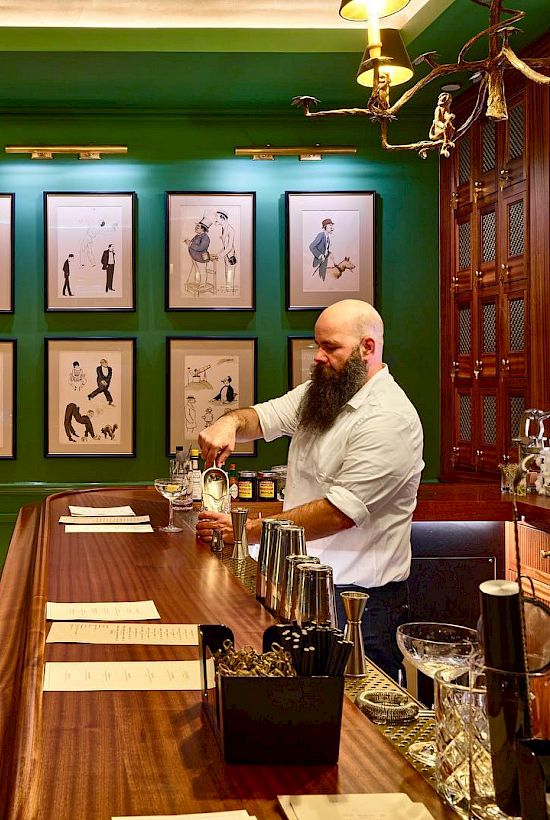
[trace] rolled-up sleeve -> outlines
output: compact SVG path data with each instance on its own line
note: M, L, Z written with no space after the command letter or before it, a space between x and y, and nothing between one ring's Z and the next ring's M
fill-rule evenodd
M264 439L269 442L283 435L292 436L296 430L301 400L309 382L306 382L281 397L252 406L258 415Z
M411 431L406 420L397 414L386 413L369 417L367 423L361 422L354 428L350 436L341 467L333 477L325 494L326 498L359 526L367 522L371 512L382 509L396 494L418 469L411 443Z

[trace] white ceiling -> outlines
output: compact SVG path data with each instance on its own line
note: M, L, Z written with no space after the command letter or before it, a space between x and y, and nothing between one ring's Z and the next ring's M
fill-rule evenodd
M0 27L51 27L180 28L325 28L329 29L365 26L343 20L338 14L339 0L0 0ZM384 24L400 29L430 0L411 0L403 11L384 20Z

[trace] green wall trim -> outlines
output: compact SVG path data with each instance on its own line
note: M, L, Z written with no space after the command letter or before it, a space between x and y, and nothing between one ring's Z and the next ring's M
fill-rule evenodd
M208 28L143 28L123 29L119 28L7 27L0 27L0 52L153 52L248 53L361 52L365 43L365 27L351 27L339 29L308 29Z
M33 495L40 494L45 496L50 494L54 494L65 490L86 489L94 489L108 486L110 487L149 486L153 482L143 481L132 481L130 482L109 482L109 484L96 482L82 482L60 483L38 482L24 482L8 484L0 483L0 496L19 495Z

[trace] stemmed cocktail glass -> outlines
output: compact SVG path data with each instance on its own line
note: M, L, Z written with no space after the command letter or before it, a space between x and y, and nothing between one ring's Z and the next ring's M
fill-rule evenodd
M448 670L467 671L469 667L469 659L473 652L479 649L479 640L477 630L457 625L428 622L416 622L400 625L397 630L397 643L405 658L421 672L433 679L438 670ZM408 751L411 757L427 766L435 766L435 748L433 743L418 741L409 746Z
M187 478L184 476L174 476L174 477L163 479L155 479L154 486L159 493L169 501L169 520L167 525L158 529L161 531L171 533L182 532L182 528L174 525L173 520L173 500L182 496L187 492Z

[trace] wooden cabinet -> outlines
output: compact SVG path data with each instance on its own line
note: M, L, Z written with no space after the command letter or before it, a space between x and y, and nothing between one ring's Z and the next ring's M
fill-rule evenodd
M518 539L522 580L522 586L526 594L530 596L534 592L536 596L550 607L550 528L546 531L525 523L518 523ZM531 678L530 688L533 699L531 706L532 714L539 737L550 738L550 679L547 675L541 679ZM518 574L513 524L506 521L505 528L506 577L510 580L518 580ZM534 653L540 652L539 641L547 627L538 619L534 622L526 619L527 647ZM536 607L531 610L540 613L540 609Z
M550 408L550 370L548 359L550 344L550 236L547 229L550 217L550 90L510 73L514 84L507 85L508 121L495 123L482 117L457 144L453 157L441 160L440 236L441 260L441 368L442 400L441 477L446 480L486 480L497 477L499 462L518 459L514 443L523 411L529 407ZM454 102L458 124L464 121L471 110L474 97L469 91ZM550 47L548 35L531 49L534 55Z
M550 531L544 531L525 523L518 523L518 536L523 589L530 595L534 591L536 596L550 605ZM506 577L510 580L518 580L517 567L513 526L512 522L506 522L505 539L506 567Z

